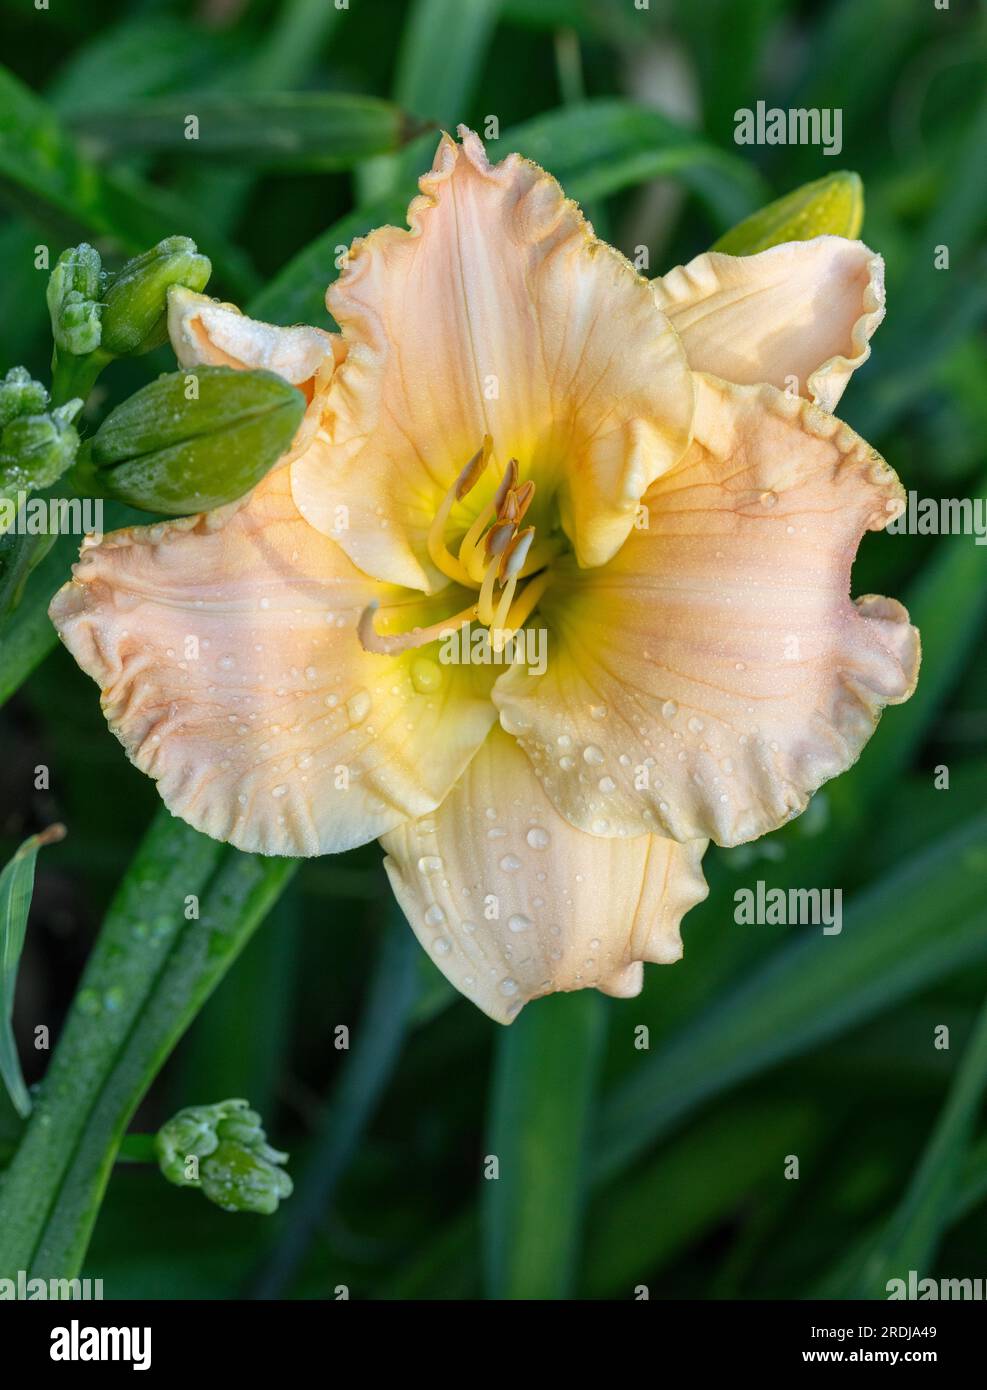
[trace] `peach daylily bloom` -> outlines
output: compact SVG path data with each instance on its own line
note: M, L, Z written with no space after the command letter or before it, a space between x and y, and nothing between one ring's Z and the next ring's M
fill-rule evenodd
M201 296L174 291L170 327L179 361L271 366L304 389L311 403L291 453L242 501L206 515L119 532L89 547L50 610L64 642L100 686L108 723L175 813L208 834L263 854L319 855L381 838L394 891L419 939L451 981L493 1018L508 1022L531 997L591 985L614 995L637 993L644 962L677 959L681 916L706 894L700 863L708 838L730 846L769 832L802 810L814 789L855 761L884 705L907 699L917 678L918 635L893 599L848 597L851 561L864 530L882 528L904 505L896 475L855 433L830 414L883 313L881 261L861 244L827 236L742 258L708 254L650 285L600 240L550 176L516 154L491 167L477 136L461 128L461 145L444 135L404 230L386 227L355 243L327 301L342 333L264 326ZM443 633L469 626L494 632L488 656L525 625L548 631L548 667L443 662Z

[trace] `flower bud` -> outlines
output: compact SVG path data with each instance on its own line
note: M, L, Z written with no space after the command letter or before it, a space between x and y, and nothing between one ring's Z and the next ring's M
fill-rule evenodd
M205 288L211 273L211 261L197 251L196 244L187 237L174 236L161 241L157 246L127 262L117 274L111 277L103 297L102 346L104 350L117 356L147 352L167 341L167 293L170 286L180 285L197 292Z
M58 350L77 356L89 354L100 346L101 336L102 292L105 279L99 254L91 245L83 243L63 251L50 276L46 294L55 346Z
M303 394L272 372L201 366L193 372L179 372L159 377L110 413L87 446L87 466L101 493L141 509L175 515L194 514L234 500L250 490L289 448L307 406Z
M77 399L46 413L17 415L4 425L0 434L0 495L9 496L21 490L28 492L48 487L58 479L74 461L79 447L79 436L72 423L82 406L82 401ZM3 389L0 385L0 418L2 418Z
M42 414L46 409L49 401L49 393L41 383L34 381L24 367L11 367L0 384L0 431L17 416Z
M720 237L711 250L734 255L751 255L787 241L804 240L827 234L854 239L859 235L863 220L863 186L858 174L847 171L837 171L818 180L803 185L754 213Z
M162 1174L178 1186L199 1187L206 1198L228 1211L252 1211L270 1215L292 1191L292 1181L282 1167L289 1157L268 1145L260 1117L243 1099L231 1099L217 1104L184 1108L158 1131L155 1142Z

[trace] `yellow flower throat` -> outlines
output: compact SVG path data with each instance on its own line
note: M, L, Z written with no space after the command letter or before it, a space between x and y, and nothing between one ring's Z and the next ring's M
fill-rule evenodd
M456 556L446 547L446 528L453 505L469 494L486 471L492 455L492 439L488 434L447 492L434 517L427 538L429 556L436 567L453 582L479 591L475 603L431 626L384 636L374 628L375 602L362 613L357 632L363 647L370 652L392 655L430 643L476 619L491 629L491 645L500 651L529 618L550 580L549 562L559 550L559 542L553 538L535 547L535 527L520 527L535 494L535 481L519 482L518 460L512 457L497 488L464 535ZM527 577L531 579L517 595L518 582Z

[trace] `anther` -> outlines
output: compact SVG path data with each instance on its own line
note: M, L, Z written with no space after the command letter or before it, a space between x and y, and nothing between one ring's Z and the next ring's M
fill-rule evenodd
M531 526L522 531L517 533L503 551L499 568L499 577L502 584L508 580L517 577L523 568L534 539L535 528Z

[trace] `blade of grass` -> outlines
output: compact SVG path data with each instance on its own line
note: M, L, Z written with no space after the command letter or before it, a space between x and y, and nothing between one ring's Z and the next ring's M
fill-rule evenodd
M299 1269L339 1181L355 1151L398 1060L418 985L417 944L395 904L390 904L389 915L368 997L354 1034L355 1043L342 1068L315 1137L311 1157L287 1214L279 1240L251 1292L255 1298L269 1299L281 1296Z
M145 183L134 174L123 170L104 173L81 154L46 104L4 68L0 68L0 194L32 219L68 242L83 236L113 238L124 252L140 252L166 236L177 234L192 236L207 250L218 273L239 296L250 293L257 280L242 253L230 246L196 210L172 193Z
M419 116L450 126L466 117L465 107L475 87L501 5L501 0L473 0L469 5L457 0L415 0L403 30L395 86L395 99L401 106Z
M114 1159L129 1118L181 1034L251 936L294 869L295 861L242 855L193 831L161 808L109 910L25 1132L0 1189L0 1271L30 1270L34 1276L73 1277L81 1264ZM195 899L199 900L199 919L187 916Z
M982 848L987 831L987 816L980 817L885 877L850 904L840 936L809 936L778 952L646 1060L614 1090L602 1115L594 1171L597 1182L609 1179L700 1104L750 1076L790 1058L897 1003L956 969L987 957L987 853Z
M956 1190L979 1109L987 1089L987 1003L981 1011L972 1036L965 1049L943 1109L905 1195L852 1280L853 1297L886 1299L889 1280L907 1279L910 1269L922 1277L931 1272L929 1268L951 1215Z
M606 1015L603 998L592 990L543 998L499 1036L491 1096L485 1163L498 1162L497 1177L485 1176L482 1206L487 1293L495 1299L563 1298L568 1296L575 1270L584 1204L586 1143L604 1037Z
M55 825L25 840L0 873L0 1077L19 1116L26 1118L31 1112L31 1100L24 1081L17 1052L12 1023L17 974L26 934L27 922L34 890L35 866L40 847L60 841L64 834L64 826Z

